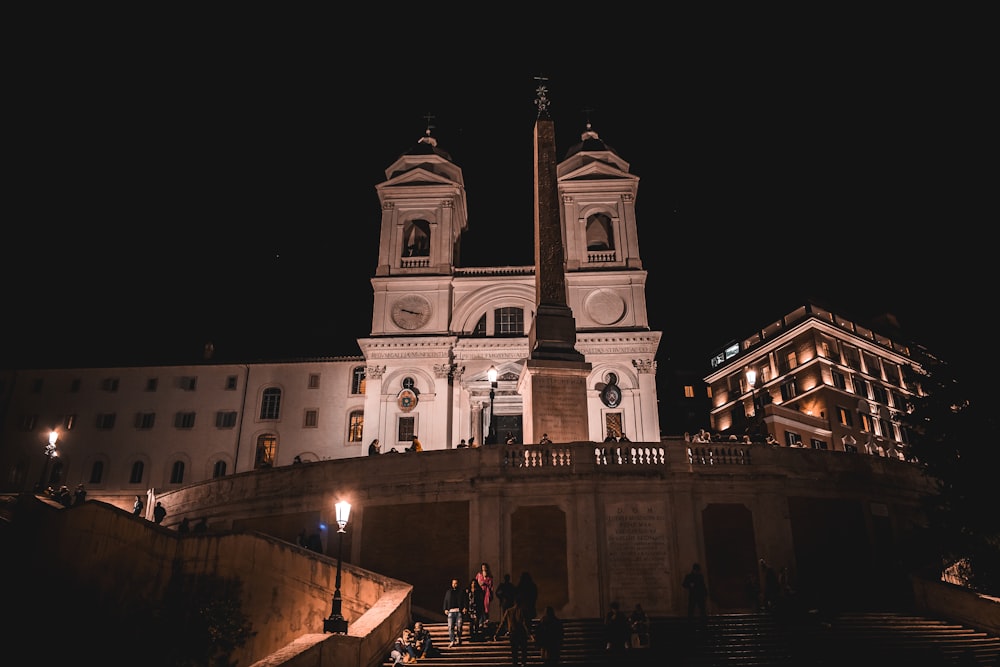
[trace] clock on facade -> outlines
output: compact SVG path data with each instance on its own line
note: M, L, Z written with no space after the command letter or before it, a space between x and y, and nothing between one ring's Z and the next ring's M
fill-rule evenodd
M425 298L418 295L409 295L398 298L392 305L391 314L392 321L401 329L412 330L422 327L429 321L431 312L431 303Z

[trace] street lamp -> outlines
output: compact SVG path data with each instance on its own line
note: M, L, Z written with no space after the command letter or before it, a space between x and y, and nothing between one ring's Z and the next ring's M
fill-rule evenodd
M348 629L348 623L342 614L341 582L342 566L343 538L351 509L351 505L346 501L336 502L336 520L339 527L338 531L339 537L337 570L335 584L335 590L332 601L332 608L330 617L324 620L324 633L346 634Z
M488 435L486 441L487 444L496 444L496 434L494 426L494 403L495 391L498 385L497 380L498 376L498 372L495 366L491 365L487 372L487 376L491 386L489 395L490 401L490 418L488 430Z
M48 443L44 449L45 460L38 486L39 492L45 489L46 476L48 469L50 459L58 455L56 444L58 440L58 433L53 428L48 435Z

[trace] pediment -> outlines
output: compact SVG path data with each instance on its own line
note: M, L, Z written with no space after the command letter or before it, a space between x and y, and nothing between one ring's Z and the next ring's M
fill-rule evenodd
M445 179L449 182L460 184L464 184L462 169L453 163L435 156L419 155L404 155L395 161L390 167L385 170L386 182L392 182L413 173L422 174L425 179L427 174L433 174L436 179Z
M379 189L401 186L422 185L445 185L450 187L457 186L462 186L460 170L459 171L457 180L449 175L439 173L420 167L399 173L398 171L384 182L376 186Z
M569 161L562 163L557 173L557 177L560 182L579 180L614 179L638 181L638 177L627 172L627 168L623 170L615 166L602 161L592 160L578 163L574 165L567 164Z

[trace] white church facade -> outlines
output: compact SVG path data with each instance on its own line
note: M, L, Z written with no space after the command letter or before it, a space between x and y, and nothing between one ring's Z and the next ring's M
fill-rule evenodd
M461 442L503 446L509 436L516 442L537 442L542 434L532 434L520 384L529 353L529 333L536 309L535 266L462 267L458 253L468 220L463 172L429 133L386 169L386 180L376 186L382 212L370 335L357 341L363 355L222 364L209 358L192 365L21 370L0 373L0 396L5 403L0 472L4 491L25 491L37 486L84 485L91 497L130 507L133 496L260 468L368 455L369 444L378 439L382 453L405 450L416 435L425 450L453 449ZM645 273L640 256L634 205L639 181L626 162L589 127L557 166L560 221L565 263L566 300L576 324L576 348L590 366L586 395L589 439L599 443L610 435L638 442L660 441L655 358L662 333L648 328ZM45 449L54 431L55 451Z

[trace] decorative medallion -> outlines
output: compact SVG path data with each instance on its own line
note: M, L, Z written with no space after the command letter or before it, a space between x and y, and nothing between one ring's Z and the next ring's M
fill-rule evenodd
M416 407L418 400L416 393L411 389L404 389L397 395L397 402L399 409L403 412L410 412Z
M598 289L589 294L585 302L585 309L589 316L596 322L603 325L610 325L618 322L625 316L626 305L623 299L613 291L605 289Z

